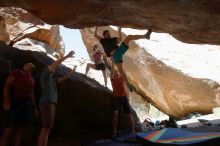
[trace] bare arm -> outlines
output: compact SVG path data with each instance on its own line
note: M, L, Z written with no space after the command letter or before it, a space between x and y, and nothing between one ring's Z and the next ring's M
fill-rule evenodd
M66 80L72 76L74 74L77 67L78 66L74 66L73 70L71 70L68 74L64 75L57 80L57 83L60 83Z
M112 62L111 71L111 76L113 76L115 64L113 63Z
M95 27L95 30L94 37L96 37L100 42L101 38L97 33L98 27Z
M117 67L121 75L124 80L125 84L126 82L127 88L126 89L129 89L130 92L134 92L133 91L132 87L128 80L126 73L124 71L122 64L117 64ZM127 91L128 91L129 90L127 90Z
M106 65L108 64L107 58L105 54L103 52L102 56L103 54L103 60Z
M118 63L120 64L116 64L118 70L120 74L126 83L126 84L130 84L129 83L126 73L125 73L123 68L122 63Z
M118 27L119 38L118 36L117 41L117 42L121 42L122 40L122 36L121 27Z
M38 110L37 110L34 94L31 99L32 100L32 104L34 108L34 115L36 118L39 114Z
M12 76L9 76L6 80L3 90L3 109L8 110L10 109L10 104L11 106L10 99L10 89L12 85L15 80L16 79Z
M31 99L33 107L36 108L36 105L34 93L35 85L35 81L33 79L33 89Z
M117 66L118 70L123 78L127 85L127 86L131 92L133 91L132 87L128 80L127 76L123 69L122 63L117 64L115 65Z
M74 51L70 51L68 54L68 55L65 56L60 58L57 60L51 65L49 67L50 70L55 70L59 64L60 64L65 60L68 58L73 56L74 55Z

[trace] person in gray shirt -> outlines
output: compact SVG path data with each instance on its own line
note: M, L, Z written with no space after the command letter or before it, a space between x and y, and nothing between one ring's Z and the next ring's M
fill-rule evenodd
M60 58L57 60L52 64L48 66L47 67L42 73L40 78L41 86L41 95L39 107L40 114L41 120L41 128L40 133L38 139L38 146L47 146L48 137L51 130L52 129L55 115L55 110L57 102L57 91L56 82L53 76L54 73L59 64L60 64L66 59L73 56L74 55L74 51L70 51L69 54L65 56ZM75 66L74 69L74 70L70 72L67 76L64 76L58 79L57 82L61 82L65 80L70 77L70 75L74 73L76 68Z

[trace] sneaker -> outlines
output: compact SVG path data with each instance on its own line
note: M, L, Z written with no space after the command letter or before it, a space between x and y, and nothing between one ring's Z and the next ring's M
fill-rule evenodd
M145 38L149 40L150 38L150 36L152 32L152 27L149 27L148 31L145 36L147 37Z

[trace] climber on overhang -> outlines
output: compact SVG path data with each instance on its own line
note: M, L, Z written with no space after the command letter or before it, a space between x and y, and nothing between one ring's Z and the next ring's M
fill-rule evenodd
M131 40L146 39L150 39L150 36L152 32L152 28L149 28L147 33L143 35L129 35L122 41L122 38L121 27L118 27L119 37L111 37L109 30L104 30L103 33L103 38L98 35L97 33L98 27L96 27L95 30L94 36L99 40L103 47L107 57L111 58L112 62L112 64L114 63L118 69L118 70L124 79L130 91L132 91L132 88L128 80L127 76L124 71L122 64L123 64L123 56L129 48L129 43ZM122 42L119 47L118 45L117 45L121 40Z
M93 48L93 52L92 56L95 63L94 64L92 63L88 63L86 69L85 75L87 76L88 73L90 68L92 68L96 70L101 70L104 78L105 87L107 87L107 79L106 70L106 66L104 61L104 57L105 59L106 57L103 52L101 52L100 48L99 50L97 43L96 46L95 44Z

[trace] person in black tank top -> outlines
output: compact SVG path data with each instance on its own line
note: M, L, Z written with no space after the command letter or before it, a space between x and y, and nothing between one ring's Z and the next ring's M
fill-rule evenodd
M129 43L131 40L146 39L150 39L150 36L152 32L152 28L151 27L149 28L147 33L143 35L129 35L122 41L122 38L121 27L118 27L119 37L111 37L109 30L107 30L103 31L103 37L100 37L97 33L98 27L96 27L94 36L99 40L105 50L106 56L111 58L112 64L114 63L118 69L118 70L124 79L130 91L132 92L132 88L128 80L127 76L124 71L122 64L123 64L123 57L126 52L129 48ZM121 40L122 42L119 47L118 45L117 45Z
M101 38L100 43L101 43L103 47L107 57L111 57L111 52L115 50L120 46L116 45L118 44L117 37L112 37L114 38L107 38L105 39Z

